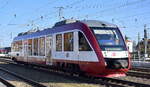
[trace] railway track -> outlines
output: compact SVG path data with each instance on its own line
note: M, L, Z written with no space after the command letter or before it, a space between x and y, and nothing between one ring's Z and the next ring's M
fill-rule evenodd
M105 78L100 78L101 80L106 81L110 81L114 83L115 81L115 83L119 83L123 86L126 87L126 86L139 87L150 87L150 84L146 84L134 82L123 80L112 78L107 78L103 77Z
M50 70L48 70L42 67L41 68L37 67L38 68L34 67L35 68L30 67L30 68L40 71L53 74L60 76L62 76L66 78L67 76L67 78L76 80L80 82L89 83L97 84L104 85L108 87L125 87L129 86L136 87L150 87L150 84L146 84L134 82L123 80L112 78L99 78L93 79L85 77L80 77L77 75L75 75L71 76L67 74L60 71ZM7 60L8 63L11 63L18 66L18 64L14 63L11 61L9 61ZM5 60L2 61L7 62ZM22 66L25 67L27 66Z
M130 69L134 71L146 72L150 72L150 68L141 68L143 67L139 68L141 67L138 67Z
M113 78L107 78L103 77L94 79L96 78L92 78L92 81L91 78L87 77L78 77L72 76L70 77L69 75L69 78L78 80L83 81L85 81L87 83L93 83L98 84L105 85L109 87L109 86L114 87L125 87L129 86L136 87L150 87L150 84L146 84L134 82L122 80ZM43 69L42 70L42 71L50 73L49 72L49 70ZM36 69L41 71L41 69L37 69L39 68ZM66 77L66 75L64 75L65 77ZM61 73L60 75L62 76ZM67 74L67 78L68 76Z
M65 74L60 73L60 75L58 72L54 73L56 72L53 73L59 75L58 74L61 76L64 75L62 76L67 77L71 79L75 79L81 82L82 80L82 82L91 83L104 85L108 87L125 87L129 86L136 87L150 87L150 85L149 84L145 84L134 82L122 80L113 78L103 78L105 77L101 78L95 78L97 79L93 78L92 79L88 77L84 77L72 76L68 76L68 73L67 75ZM41 68L42 69L37 68L35 69L41 71L41 70L48 73L51 72L49 70Z
M150 72L149 74L150 70L149 68L132 68L128 73L127 71L127 75L130 76L142 78L150 79Z
M125 87L117 84L110 83L103 81L97 80L99 81L95 81L92 79L87 78L83 77L79 77L76 75L71 76L69 73L65 73L60 71L52 70L48 70L42 67L33 67L35 68L32 67L27 67L30 68L40 72L42 71L42 72L54 75L55 77L55 75L58 76L66 78L75 80L79 82L80 83L96 84L100 85L104 86L102 85L109 87ZM23 64L19 65L14 62L7 60L1 60L0 58L1 62L5 62L10 63L17 66L26 68L27 66L21 65Z
M130 71L126 74L129 76L132 76L142 78L150 79L150 74L149 73L145 73L139 72Z
M7 87L15 87L15 86L6 80L1 77L0 78L0 82L1 82Z
M20 79L21 80L34 87L47 87L43 85L38 83L38 82L32 80L18 74L14 72L7 70L3 67L0 66L0 71L2 71L11 75ZM5 80L4 82L9 85L9 82L8 84ZM11 87L13 87L12 85ZM15 86L14 85L14 87L15 87Z

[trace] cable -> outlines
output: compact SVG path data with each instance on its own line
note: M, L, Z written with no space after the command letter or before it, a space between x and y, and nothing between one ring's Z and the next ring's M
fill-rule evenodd
M34 22L34 23L38 21L42 20L46 18L48 19L48 18L51 18L53 16L52 14L55 14L56 12L49 13L51 14L50 17L48 17L49 16L49 14L46 14L32 20L29 23L25 23L25 24L12 24L10 23L14 18L8 23L9 25L17 25L18 26L19 25L20 26L21 25L29 26L32 25L31 22ZM74 5L78 3L84 2L82 0L79 0L72 3L70 5ZM57 1L54 1L47 4L52 4L52 3L56 3ZM42 9L42 7L38 8L35 11L39 10L39 9ZM65 7L68 7L69 5L67 5ZM44 5L45 6L45 5ZM52 16L51 16L52 15Z
M8 1L5 1L4 5L1 6L0 9L3 9L8 3Z
M99 13L99 12L103 13L111 10L111 11L115 9L119 9L124 7L134 5L148 0L136 0L138 1L128 2L121 5L110 8L106 9L96 12L94 13ZM88 15L91 16L95 16L100 14L90 14L92 15Z
M42 6L37 8L36 10L35 8L35 12L46 7L50 4L53 4L59 1L60 0L55 0L53 1L52 1L43 5Z
M78 4L84 1L85 0L79 0L77 1L76 1L68 5L64 6L64 7L68 8L68 7L73 5ZM32 21L36 22L35 21L41 20L41 17L44 19L46 18L46 17L48 18L47 19L52 17L47 17L48 16L50 14L45 14L47 15L42 16L32 20ZM55 14L57 12L52 13ZM52 14L51 13L51 15L52 15ZM30 21L30 23L31 23L31 22Z
M149 15L146 13L150 13L150 11L146 12L144 12L137 14L130 15L121 17L117 17L117 19L123 19L132 18L130 17L134 18L132 17L143 15L141 16L145 15Z
M74 6L81 3L85 1L86 0L79 0L77 1L76 1L72 3L69 5L63 6L65 7L69 7L73 8L73 4Z

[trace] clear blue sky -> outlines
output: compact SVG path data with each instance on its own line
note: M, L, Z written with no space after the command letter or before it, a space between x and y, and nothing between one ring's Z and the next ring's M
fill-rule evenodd
M55 22L59 21L58 12L58 8L56 7L65 7L62 11L62 16L67 19L72 18L82 20L84 19L101 20L109 22L116 24L120 27L123 34L128 36L132 40L136 40L137 42L137 35L139 31L141 35L142 38L143 36L143 32L144 24L147 24L147 27L150 28L150 8L149 3L150 5L150 0L0 0L0 46L10 46L12 40L18 33L27 31L33 28L39 27L41 30L48 27L52 27ZM43 19L40 19L42 15Z

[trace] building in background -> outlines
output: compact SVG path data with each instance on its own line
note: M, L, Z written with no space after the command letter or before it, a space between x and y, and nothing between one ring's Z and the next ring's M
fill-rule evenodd
M126 44L130 53L133 53L133 41L129 40L126 40Z
M143 39L140 43L140 50L141 56L144 56L145 47L144 46L144 41ZM148 39L147 44L147 52L149 58L150 56L150 39ZM137 50L138 48L138 43L137 45Z

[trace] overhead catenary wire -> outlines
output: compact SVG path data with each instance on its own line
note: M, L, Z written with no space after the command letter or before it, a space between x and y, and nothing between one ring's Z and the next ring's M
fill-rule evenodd
M6 7L8 3L8 1L4 1L4 3L1 7L0 5L0 9L2 9Z
M120 5L120 8L122 6L129 5L137 3L139 3L139 1L147 1L145 0L140 0L132 2L128 2L128 4L126 4ZM84 2L82 0L78 0L78 1L71 3L70 5L72 5L76 4L80 2ZM34 20L35 21L42 19L41 18L40 17ZM69 6L69 5L66 5L66 7ZM44 16L40 16L43 17L44 19ZM118 7L119 7L119 6L118 5ZM88 16L89 16L89 15L88 14Z
M53 12L50 14L46 14L35 19L33 19L31 20L35 22L36 21L40 21L42 16L42 19L45 19L52 18L53 15L51 14L56 14L58 12ZM71 8L71 6L78 4L83 2L85 0L80 0L73 2L70 4L63 6L68 9L69 8ZM25 25L30 25L31 21L30 23L26 23ZM54 1L53 3L55 3ZM49 16L51 17L48 17Z
M95 18L98 14L99 16L99 13L102 13L112 11L115 9L119 9L122 8L133 5L141 3L145 1L148 1L146 0L136 0L138 1L133 1L122 3L124 4L119 5L109 8L103 9L99 11L95 12L91 14L87 14L90 16L95 16ZM80 19L82 17L82 18L86 16L81 16L80 15ZM95 14L96 12L97 14Z
M138 3L142 1L147 1L145 0L137 0L139 1L129 2L128 2L124 4L117 6L117 9L119 6L120 8L125 6L132 5ZM77 1L70 4L71 5L73 5L79 2L83 2L80 0ZM41 20L40 19L40 18L38 18L33 21ZM109 9L105 9L101 11L105 11L106 10L107 11ZM110 9L116 8L116 7L114 7ZM69 5L66 5L66 7L69 6ZM44 19L44 16L40 16L43 17ZM90 15L87 16L90 17Z
M134 2L136 1L132 2L128 2L128 4L123 4L122 6L129 5L137 3L139 3L139 1L144 1L146 0L138 0L138 1ZM41 18L42 17L43 19L47 17L42 16L39 17L40 18L34 19L32 20L34 21L38 21L39 20L40 22ZM82 3L80 2L84 2L80 0L77 1L70 4L71 5L77 4L78 2ZM89 18L89 15L84 15L87 17L88 16ZM68 5L64 6L66 7L70 6ZM121 5L117 6L119 7L120 6L121 7ZM103 9L103 11L104 11L104 10Z
M118 1L112 0L111 3L108 3L107 0L106 1L102 0L93 0L95 1L87 0L83 0L85 1L79 0L72 0L74 1L66 0L49 0L51 1L47 1L44 3L39 4L38 7L33 7L36 8L30 11L31 12L27 11L21 15L17 13L16 14L16 19L13 15L15 14L15 12L10 15L12 15L11 17L13 18L8 19L8 23L6 23L2 22L0 26L2 30L9 28L9 26L15 28L19 30L20 29L17 33L21 31L22 30L24 31L33 28L40 27L40 29L44 27L50 27L53 22L54 24L57 20L56 16L58 15L58 10L54 9L55 4L56 5L59 6L63 6L66 8L68 8L63 11L63 15L66 19L72 17L76 19L92 19L110 21L113 19L114 19L114 23L118 25L118 24L122 26L122 25L126 27L127 29L122 30L126 32L126 31L135 30L135 32L143 32L139 29L144 26L142 25L145 24L150 25L149 20L149 15L148 17L149 11L145 8L148 8L148 6L147 6L149 2L148 0L134 0L132 1L128 0L124 0ZM7 2L3 0L2 4L1 3L0 7L3 6L5 7L1 7L5 9L8 6L10 5L9 1L7 5L3 5ZM26 19L21 22L21 20L19 20L19 17L23 15L25 18ZM122 12L126 11L126 13L131 13L129 14L125 14ZM64 5L60 2L64 2L65 1ZM4 9L0 9L1 12ZM2 13L5 15L9 15L5 13L6 14ZM33 13L36 15L31 15ZM145 6L144 3L147 3ZM129 9L128 11L125 9ZM135 20L137 21L135 24ZM2 26L4 25L5 27ZM14 35L15 37L15 32ZM33 24L32 22L33 20Z
M30 24L30 21L38 21L38 20L44 19L46 16L54 14L52 11L51 14L49 13L48 14L42 15L37 18L34 19L30 19L30 21L28 23L24 23L24 24L14 24L14 23L12 23L15 18L14 17L8 23L7 25L9 25L9 26L11 25L11 26L14 26L15 25L15 26L24 26L25 27L26 26L32 25ZM47 6L48 4L52 4L58 2L58 0L56 1L56 0L53 0L53 1L51 0L49 3L45 4L40 7L38 7L36 10L33 11L33 12L37 12L38 9L42 9ZM25 13L20 16L23 16L28 13ZM15 14L15 15L18 15L18 14ZM45 6L46 5L46 6ZM29 14L29 13L28 14Z

